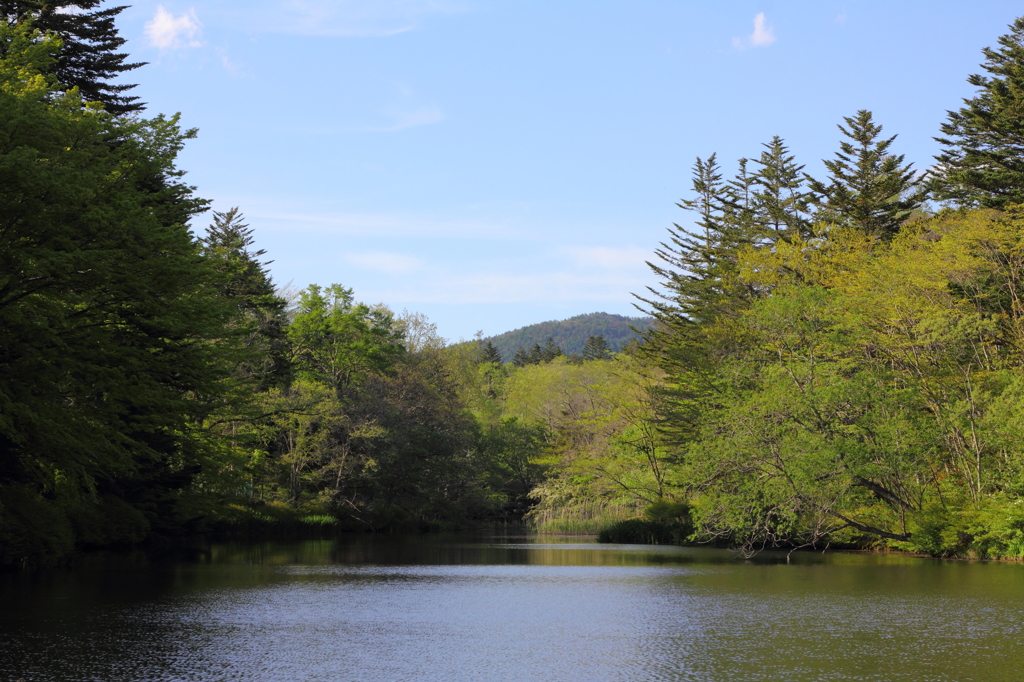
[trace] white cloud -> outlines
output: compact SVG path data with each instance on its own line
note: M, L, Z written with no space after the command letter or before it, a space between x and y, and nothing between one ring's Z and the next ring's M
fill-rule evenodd
M580 266L592 268L596 267L608 269L615 269L632 268L644 265L645 261L650 260L652 256L650 250L633 247L617 248L601 247L567 248L568 255Z
M144 25L144 33L151 45L160 49L174 49L186 47L197 47L203 44L199 40L202 25L197 17L193 8L180 16L175 17L160 4L153 19Z
M424 264L422 260L411 256L384 252L368 252L362 253L346 254L345 259L348 263L365 270L387 274L401 274L410 272L420 269Z
M765 14L762 12L756 15L754 19L754 30L751 35L743 38L733 37L733 44L736 49L742 50L751 47L762 47L770 45L776 41L773 27L769 26L766 21Z

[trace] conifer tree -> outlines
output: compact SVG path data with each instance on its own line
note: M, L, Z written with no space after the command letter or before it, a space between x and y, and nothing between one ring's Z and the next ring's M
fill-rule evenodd
M584 360L590 361L597 360L605 360L611 357L607 343L602 335L598 335L589 337L584 347L582 355Z
M964 100L965 106L956 111L949 111L947 120L940 128L942 136L935 138L944 148L936 157L940 170L934 182L937 198L953 200L960 204L997 208L1024 202L1024 16L1010 24L1011 32L998 38L999 48L984 48L985 62L981 65L988 75L974 74L967 81L977 89L975 96Z
M530 350L527 357L528 361L528 364L540 364L544 359L544 351L540 344L535 343Z
M145 64L127 62L128 54L116 52L127 41L119 35L114 23L116 18L127 6L98 9L103 0L0 0L0 20L6 19L10 24L31 21L33 28L58 36L63 43L52 71L58 82L67 89L78 87L83 100L101 102L107 111L116 115L140 111L145 107L137 98L125 94L136 85L111 82L115 77Z
M214 220L201 240L204 255L219 275L217 283L220 295L226 298L234 311L234 331L240 335L246 351L238 367L239 376L257 381L260 389L282 382L288 375L288 345L286 335L285 300L278 296L267 267L273 261L260 261L266 250L249 251L253 241L253 232L236 206L225 213L213 212Z
M858 227L866 234L886 239L891 238L910 215L924 203L928 193L923 179L917 176L911 164L904 164L904 155L892 155L889 150L896 136L880 140L882 126L873 122L871 111L861 109L852 117L844 117L846 127L840 124L839 129L849 141L842 141L834 159L823 161L830 175L828 184L806 176L819 208L818 219L849 223Z
M541 350L541 354L540 355L542 362L550 362L556 358L563 355L563 351L554 341L553 337L549 336Z
M803 165L798 165L781 137L775 135L770 142L766 143L758 161L761 167L755 176L759 189L754 192L755 210L758 222L765 228L767 238L771 241L782 239L788 240L795 236L808 236L810 223L806 215L809 196L804 189Z
M484 345L481 352L481 362L499 365L503 362L500 352L489 339Z
M528 364L530 364L530 357L523 347L519 347L514 354L512 362L515 367L524 367Z

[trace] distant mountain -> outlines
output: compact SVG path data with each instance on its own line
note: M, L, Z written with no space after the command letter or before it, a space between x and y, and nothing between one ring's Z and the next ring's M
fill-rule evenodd
M581 354L587 339L591 336L602 335L613 353L620 351L624 345L637 336L631 327L642 331L648 329L653 323L653 319L648 317L629 317L620 315L603 313L593 313L580 315L561 321L549 321L531 325L484 339L491 341L501 354L503 361L510 362L517 349L522 347L528 351L535 344L543 345L550 336L566 355Z

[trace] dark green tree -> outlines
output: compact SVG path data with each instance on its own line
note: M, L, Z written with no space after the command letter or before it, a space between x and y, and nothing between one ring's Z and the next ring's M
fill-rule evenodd
M589 337L584 347L582 355L583 359L588 361L597 360L605 360L611 357L607 343L602 335L598 335Z
M481 351L481 362L498 365L502 364L502 358L500 353L489 339L484 345Z
M262 250L250 251L253 244L253 231L244 221L236 206L225 213L214 212L214 220L202 238L203 254L218 274L217 287L234 312L231 328L242 343L243 352L239 356L235 374L241 378L254 381L258 391L283 382L289 374L289 349L285 330L287 322L285 313L286 301L277 294L267 267L272 261L260 261L266 252Z
M125 94L136 85L113 82L117 77L145 64L127 62L128 54L117 51L127 42L119 34L115 26L115 18L128 6L121 6L99 9L103 0L0 0L0 20L16 23L29 21L35 29L58 36L62 42L57 61L49 68L60 84L69 89L77 86L83 100L100 102L108 112L117 115L140 111L145 108L138 98Z
M1010 26L1011 32L998 38L999 48L983 48L985 60L981 66L988 75L975 74L968 77L968 82L977 89L975 96L964 100L965 106L956 111L949 111L947 120L940 128L942 136L934 139L944 146L941 153L935 157L938 163L937 175L933 182L937 198L952 200L962 205L1001 208L1011 204L1024 203L1024 17L1019 17Z
M228 312L214 292L215 277L183 222L167 224L150 208L154 195L139 189L142 178L178 176L173 158L187 136L173 119L138 120L97 115L77 95L65 93L38 76L51 68L59 45L27 27L0 22L0 119L6 123L0 145L0 299L0 562L59 557L74 543L98 545L139 540L151 532L171 533L177 525L176 494L196 472L205 444L195 425L203 418L205 397L218 392L221 366L219 336ZM186 189L180 199L192 200Z
M523 367L531 363L529 354L523 347L519 347L514 354L512 362L515 367Z
M928 192L923 179L917 175L911 164L904 164L904 155L892 155L889 150L896 136L881 140L882 126L873 122L871 111L861 109L852 117L844 117L847 126L837 125L847 140L842 141L834 159L823 161L830 175L827 183L806 176L817 207L819 220L842 222L857 226L866 234L888 239L896 233L904 221L925 202Z
M549 336L544 345L540 350L540 361L545 363L550 362L556 358L563 355L563 351L555 342L553 338Z

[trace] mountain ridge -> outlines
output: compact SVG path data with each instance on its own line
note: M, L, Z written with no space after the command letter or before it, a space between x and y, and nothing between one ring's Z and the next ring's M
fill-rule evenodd
M635 317L599 312L578 315L562 320L553 320L537 323L485 338L484 342L490 341L499 351L504 362L510 362L517 349L521 347L528 352L535 343L542 346L550 336L566 355L581 354L589 336L603 336L611 352L618 352L630 341L638 337L633 328L641 331L648 330L655 320L649 317Z

